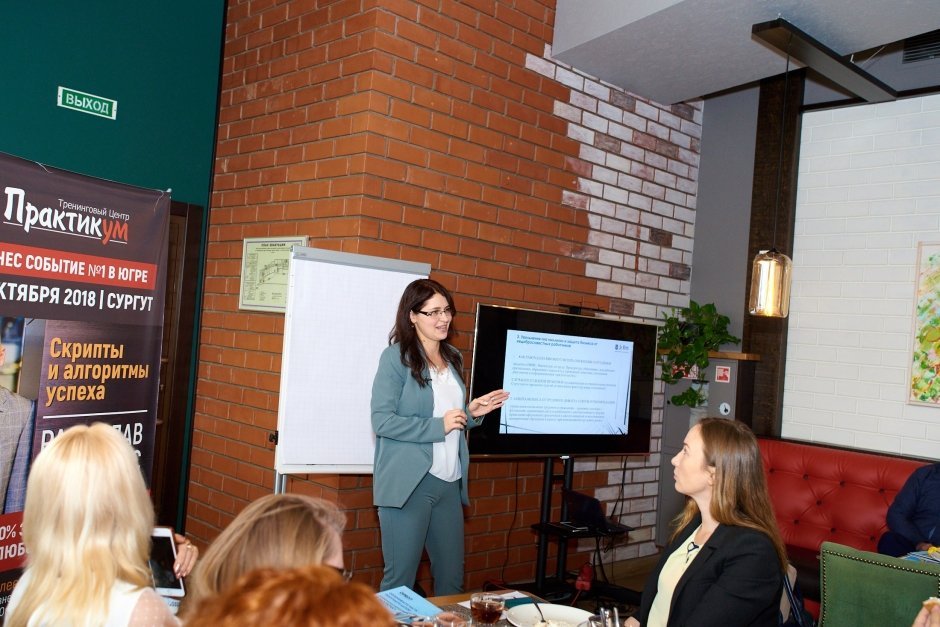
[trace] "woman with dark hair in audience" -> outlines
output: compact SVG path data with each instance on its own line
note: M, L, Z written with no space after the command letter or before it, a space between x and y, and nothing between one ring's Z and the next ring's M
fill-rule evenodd
M373 429L376 435L373 481L374 504L378 507L384 564L381 590L413 585L422 552L426 547L430 560L435 594L444 595L462 592L464 569L463 504L469 504L467 484L469 456L464 430L480 425L485 414L502 406L509 394L497 389L467 403L460 352L447 341L453 335L454 299L445 287L431 279L419 279L409 284L403 292L387 348L382 353L373 383L371 404Z
M776 524L766 483L762 460L755 436L743 423L725 419L707 418L691 428L685 439L682 450L672 459L676 490L689 497L684 510L674 522L675 528L670 545L665 549L656 569L647 580L638 615L625 623L629 627L667 627L692 626L696 627L777 626L784 575L787 564L786 552Z
M347 583L335 569L322 566L309 566L290 570L261 569L249 572L219 595L205 598L186 622L186 627L254 627L258 626L297 627L393 627L396 623L392 616L368 586L358 583Z
M27 552L27 566L12 595L6 614L6 627L109 627L179 625L175 617L153 588L148 559L155 514L139 466L137 455L123 436L111 426L99 423L90 426L80 425L66 430L37 456L29 476L22 527L22 539Z
M183 616L187 617L203 598L221 594L245 573L260 568L286 569L309 565L324 564L334 568L345 576L341 535L345 525L345 516L335 505L322 499L298 494L272 494L261 498L250 504L233 520L211 545L192 574L182 609Z

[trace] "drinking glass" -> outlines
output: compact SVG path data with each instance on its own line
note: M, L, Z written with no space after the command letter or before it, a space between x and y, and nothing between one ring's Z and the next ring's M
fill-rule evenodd
M455 612L446 611L437 615L434 623L435 627L466 627L468 623L466 618Z
M488 625L493 625L499 621L505 606L504 598L498 594L483 592L471 594L471 613L475 624Z
M435 618L428 616L421 616L412 618L410 623L411 627L435 627L436 625Z
M610 614L600 614L598 615L593 615L589 617L584 621L577 626L579 627L620 627L621 623Z

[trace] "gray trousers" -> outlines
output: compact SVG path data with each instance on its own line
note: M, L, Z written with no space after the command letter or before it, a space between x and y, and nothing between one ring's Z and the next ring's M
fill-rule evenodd
M402 508L378 507L383 557L385 566L380 591L402 586L413 587L423 548L427 549L431 564L431 572L434 582L434 596L462 593L464 570L464 523L459 481L445 482L427 473Z

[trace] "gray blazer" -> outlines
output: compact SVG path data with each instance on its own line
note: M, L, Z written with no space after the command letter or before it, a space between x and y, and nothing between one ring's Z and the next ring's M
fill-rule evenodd
M0 506L6 497L8 485L10 482L19 443L24 432L32 426L31 422L34 402L0 386ZM25 484L25 475L13 480Z
M423 389L412 376L410 369L402 363L400 347L397 343L386 348L381 355L372 388L371 409L372 426L376 436L373 477L373 493L375 506L402 507L431 467L433 442L443 442L445 437L443 417L433 417L433 392L429 382ZM469 455L466 437L460 439L459 458L462 473L461 484L461 497L464 504L469 504L467 481ZM483 420L474 418L468 413L467 429L478 426ZM466 396L461 374L451 367L451 370ZM426 367L422 373L427 380L431 377Z

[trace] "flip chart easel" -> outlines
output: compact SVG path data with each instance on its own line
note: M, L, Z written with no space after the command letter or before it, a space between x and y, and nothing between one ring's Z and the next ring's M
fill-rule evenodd
M294 246L291 256L284 336L277 430L275 434L275 492L283 492L288 474L371 474L375 441L370 416L371 387L381 351L386 347L402 292L411 281L429 276L430 264Z

